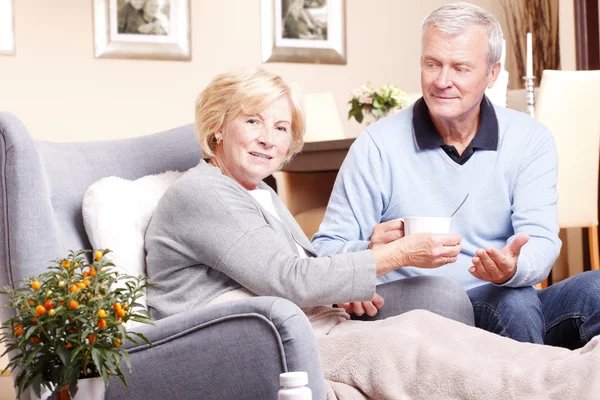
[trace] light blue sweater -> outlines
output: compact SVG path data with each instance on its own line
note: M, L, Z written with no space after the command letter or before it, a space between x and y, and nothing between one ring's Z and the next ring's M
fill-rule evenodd
M324 220L313 240L313 246L321 256L363 250L367 248L373 229L377 223L408 216L449 216L466 195L470 193L468 200L452 220L451 231L463 235L462 250L457 262L436 269L402 268L379 278L379 283L417 275L440 275L449 277L468 289L487 283L472 276L468 271L477 249L491 247L502 249L517 233L526 232L532 237L522 249L518 262L516 275L503 285L517 287L536 284L547 276L560 251L561 243L558 237L557 202L557 154L554 140L547 128L525 114L501 107L495 107L499 128L498 151L479 150L463 165L456 164L441 148L419 150L416 145L412 126L413 106L372 124L359 136L351 147L337 177Z

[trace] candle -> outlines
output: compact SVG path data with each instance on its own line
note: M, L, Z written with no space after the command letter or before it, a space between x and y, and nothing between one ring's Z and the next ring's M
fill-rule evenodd
M502 45L500 62L501 64L501 70L505 70L506 69L505 66L506 48L506 41L503 39Z
M533 71L533 65L532 44L532 35L529 31L527 34L526 59L526 77L532 77L534 76Z

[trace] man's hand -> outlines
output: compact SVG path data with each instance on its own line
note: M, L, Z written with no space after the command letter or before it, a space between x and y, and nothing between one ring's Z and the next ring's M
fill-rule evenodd
M475 252L477 256L472 258L473 266L469 267L469 272L475 277L482 280L497 284L501 284L506 282L513 277L516 272L517 266L517 261L522 247L528 242L530 238L528 234L523 233L516 236L514 240L508 244L501 250L489 248L487 250L479 249Z
M371 317L375 316L380 308L384 305L384 299L376 293L371 301L360 302L338 303L338 307L344 308L347 313L353 313L358 316L362 316L366 312L367 315Z
M403 221L399 219L396 219L385 222L379 224L375 226L372 233L371 240L369 244L368 249L374 249L378 247L394 241L403 237L404 237L404 225Z

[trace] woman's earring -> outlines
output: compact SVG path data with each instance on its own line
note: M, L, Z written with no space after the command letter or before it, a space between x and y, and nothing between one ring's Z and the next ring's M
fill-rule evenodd
M220 136L215 136L216 140L216 143L219 144L220 144L220 143L222 139Z

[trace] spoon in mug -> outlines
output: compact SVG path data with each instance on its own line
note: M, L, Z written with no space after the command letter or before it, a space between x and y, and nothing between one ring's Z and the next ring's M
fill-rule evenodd
M457 208L451 215L450 218L452 218L458 211L463 205L467 199L469 195L469 193L468 192L463 200Z

